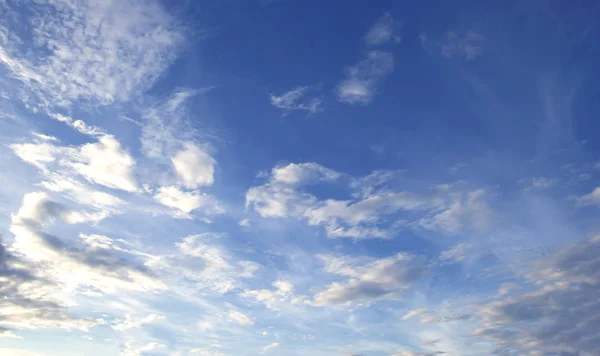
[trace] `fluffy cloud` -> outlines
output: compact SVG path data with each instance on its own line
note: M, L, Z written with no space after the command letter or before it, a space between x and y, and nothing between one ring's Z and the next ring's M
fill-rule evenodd
M493 301L479 308L479 313L483 326L473 333L473 337L493 340L497 344L495 354L501 355L512 354L548 355L552 354L569 355L593 355L600 347L600 312L598 308L597 297L600 290L600 238L596 237L588 241L563 248L553 255L535 263L532 271L528 276L531 288L498 293Z
M196 145L192 143L188 142L183 150L177 152L171 160L179 180L185 187L193 189L203 186L209 186L213 184L214 178L214 173L216 162L207 152Z
M305 111L309 113L314 114L322 111L322 99L319 97L309 96L309 93L315 90L315 88L310 86L301 86L277 96L278 95L271 95L270 98L271 105L275 107L283 110L285 114L286 114L292 111Z
M398 42L402 39L398 34L400 23L393 18L390 13L385 13L387 14L382 15L369 30L365 36L364 40L367 45L379 45L383 44L387 42Z
M436 230L451 234L455 234L468 227L483 229L487 224L491 211L487 203L485 191L481 190L467 191L458 191L456 186L445 185L425 194L388 190L383 183L393 176L392 172L376 172L366 177L351 180L349 188L353 190L353 198L348 200L322 199L305 191L306 187L311 185L338 181L342 174L314 163L303 163L277 167L272 170L270 177L264 185L250 188L246 195L246 206L251 207L263 217L277 218L292 217L306 220L309 225L322 226L330 237L362 238L391 238L403 226ZM407 215L393 223L384 222L400 213Z
M56 172L64 171L66 176L75 174L80 175L89 182L115 189L119 189L130 192L134 192L138 189L133 173L135 162L129 154L113 136L105 135L98 138L98 142L88 143L78 147L57 146L46 143L34 143L12 144L11 148L21 159L45 171L52 170Z
M366 54L366 58L355 65L345 69L346 75L346 79L342 80L337 86L335 91L339 101L351 104L369 104L373 99L377 91L379 86L388 75L393 71L394 65L394 60L391 53L380 51L371 51Z
M12 35L4 38L5 42L0 50L0 61L11 71L12 75L25 83L34 92L40 94L43 104L69 105L73 100L82 99L101 104L107 104L117 101L125 101L152 85L158 77L174 58L181 36L173 20L156 2L132 0L111 0L107 1L85 0L81 1L57 0L20 4L29 7L27 12L32 18L21 18L22 11L17 11L17 5L10 5L4 10L12 16L5 16L5 24L11 31Z
M157 194L154 195L154 199L163 205L180 211L187 214L196 209L203 208L204 212L209 214L214 213L216 214L224 212L216 199L212 196L204 193L196 192L185 192L174 186L159 187Z
M400 253L392 257L366 262L342 256L323 255L319 257L324 261L326 271L335 275L347 277L346 281L333 283L313 296L312 305L321 306L351 302L367 302L384 299L398 300L410 284L423 275L426 269L425 265L419 257L403 253Z
M274 342L268 345L263 348L261 353L263 353L271 349L273 349L278 347L281 345L277 342Z
M254 323L248 316L238 311L230 311L228 315L228 320L231 322L236 323L242 325L253 325Z
M429 52L439 52L444 56L448 58L453 58L455 57L467 60L472 60L483 54L485 47L485 38L481 35L474 32L468 32L463 36L461 36L455 32L451 31L447 31L440 40L432 40L424 33L420 34L421 43L424 49Z

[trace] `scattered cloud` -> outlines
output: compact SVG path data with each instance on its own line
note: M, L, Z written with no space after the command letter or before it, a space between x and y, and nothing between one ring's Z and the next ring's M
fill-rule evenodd
M495 354L561 354L565 355L592 354L600 347L598 332L600 317L597 306L597 296L600 291L600 279L598 273L600 266L600 239L596 237L588 241L565 247L554 254L533 264L532 270L527 277L531 288L498 294L487 304L480 307L478 315L483 323L482 327L473 332L473 337L493 340L496 344Z
M313 296L312 305L321 306L352 302L368 302L378 300L398 300L412 283L424 274L427 268L419 257L403 253L399 253L392 257L371 261L357 261L346 256L324 255L319 256L325 264L325 270L329 273L349 278L344 282L335 282Z
M28 7L26 19L16 4L9 3L5 9L13 29L21 29L4 38L0 54L0 60L10 71L12 76L22 81L31 91L39 95L43 105L56 105L66 106L77 100L86 100L93 103L104 104L126 101L152 85L163 71L174 59L182 37L175 21L157 3L132 0L99 2L91 0L80 1L76 3L68 0L59 0L20 4ZM16 25L20 22L30 24L29 28Z
M457 58L467 60L473 60L485 52L485 38L480 34L473 32L468 32L462 36L454 31L448 31L438 40L430 39L424 32L419 35L422 45L425 50L431 53L436 52L440 52L445 58Z
M210 290L219 294L224 294L240 287L239 281L252 278L259 267L255 262L239 259L235 259L227 249L217 242L222 239L222 235L210 233L191 235L176 243L177 253L160 256L147 263L150 269L170 280L175 284L188 285L190 281L195 288Z
M393 172L377 171L368 176L352 180L348 188L354 189L353 198L348 200L322 199L305 191L304 188L319 183L334 183L345 175L314 163L303 163L274 168L268 180L264 185L250 188L246 194L246 206L251 207L263 217L274 218L292 217L306 220L309 225L324 227L328 236L362 239L367 238L392 238L401 227L422 228L441 231L450 234L455 234L466 228L485 229L491 213L484 190L458 191L451 185L440 187L435 191L424 194L386 189L384 183L393 177ZM396 222L383 228L381 222L401 213L407 214L404 218L397 218ZM410 217L412 221L405 220Z
M355 65L345 68L346 78L337 85L335 91L339 101L350 104L367 104L371 103L378 90L379 87L387 76L393 71L394 65L394 60L392 54L384 51L370 51L366 53L366 57Z
M364 38L365 43L370 46L379 45L389 42L393 42L397 43L401 41L401 37L398 33L401 24L392 17L390 13L386 13L381 16L369 30Z
M160 315L155 314L151 314L139 320L133 320L130 315L127 315L126 319L122 320L117 320L112 323L112 329L119 331L125 331L130 329L139 328L146 324L157 322L165 319L165 317Z
M292 111L305 111L311 114L314 114L323 111L322 104L322 99L318 96L310 95L318 89L314 86L301 86L280 95L270 95L270 99L271 105L284 111L284 114L288 114Z
M186 214L180 217L187 217L187 214L197 209L201 208L205 214L219 214L225 212L216 198L210 195L196 191L190 192L181 191L180 189L174 186L159 187L157 194L154 195L154 199L163 205L180 211Z

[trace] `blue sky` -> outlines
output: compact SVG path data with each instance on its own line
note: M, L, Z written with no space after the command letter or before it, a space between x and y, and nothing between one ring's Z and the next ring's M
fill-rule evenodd
M599 268L600 145L596 139L599 85L599 2L521 1L510 2L284 1L0 0L0 355L223 355L408 356L455 355L594 355L600 347Z

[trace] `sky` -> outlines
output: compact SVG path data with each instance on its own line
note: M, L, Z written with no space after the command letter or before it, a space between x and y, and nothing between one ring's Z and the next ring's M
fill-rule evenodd
M594 356L600 349L600 229L600 142L596 137L600 107L600 1L527 0L488 2L475 1L155 0L0 0L0 355L36 356L41 355L357 356L512 355L546 356Z

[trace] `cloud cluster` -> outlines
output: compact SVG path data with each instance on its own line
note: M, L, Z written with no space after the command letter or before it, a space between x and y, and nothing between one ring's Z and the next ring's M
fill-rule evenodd
M263 217L277 218L292 217L302 219L312 226L323 226L329 237L366 238L391 238L402 227L424 228L454 234L467 227L484 228L491 211L487 203L484 190L458 191L453 187L447 185L438 187L435 191L424 194L402 191L395 191L385 188L384 182L392 177L394 173L378 171L366 177L353 179L347 186L354 191L350 200L322 199L306 191L306 188L321 183L339 183L344 175L315 163L291 164L273 168L267 182L263 185L250 188L246 194L246 206L251 207ZM396 219L393 223L386 222L390 218ZM397 215L401 213L405 213L401 218Z
M176 284L187 284L191 282L198 290L208 290L221 295L240 287L239 282L244 279L250 279L259 268L256 263L245 260L236 260L227 249L217 242L223 237L219 234L205 233L204 234L192 235L186 237L175 245L178 253L160 256L149 262L148 266L159 274L171 279Z
M10 231L15 237L8 251L4 246L0 246L0 277L2 281L0 289L5 297L0 302L0 326L15 328L55 327L68 329L75 328L84 330L104 321L72 317L66 312L66 303L71 292L75 293L92 288L102 293L114 293L118 291L153 291L165 289L165 285L153 277L142 267L118 255L120 249L114 246L114 241L106 237L99 243L97 238L86 238L86 243L80 247L72 245L57 237L44 231L51 222L60 221L71 224L94 220L93 216L68 209L64 206L51 200L46 193L29 193L24 197L22 205L18 212L11 217Z
M478 314L484 326L472 333L472 337L493 340L496 344L495 354L502 355L522 354L537 355L594 355L600 347L600 309L596 298L600 292L600 238L596 237L591 240L563 248L551 256L535 263L532 271L527 277L530 284L529 288L522 290L499 291L490 303L480 307Z
M176 50L182 38L176 23L161 7L157 2L134 0L111 0L107 1L89 0L76 1L68 0L26 2L28 18L22 18L23 11L19 11L17 6L9 2L5 11L11 15L3 17L3 25L11 30L11 36L3 37L4 42L0 48L0 60L11 72L14 77L24 82L33 93L38 93L44 106L60 105L65 106L82 99L92 103L105 104L126 101L151 86L175 57ZM31 26L24 31L23 22Z

